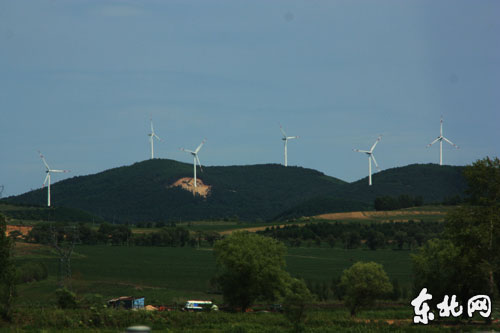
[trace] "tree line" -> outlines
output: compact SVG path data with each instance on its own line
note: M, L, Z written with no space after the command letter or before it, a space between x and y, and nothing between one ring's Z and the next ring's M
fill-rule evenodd
M37 223L30 231L25 238L27 242L46 244L52 245L55 241L62 241L71 237L76 237L77 244L94 245L101 244L114 245L157 246L182 247L187 246L201 246L206 244L212 246L216 240L220 239L220 235L216 232L204 231L199 231L192 234L186 229L172 224L151 232L134 234L129 226L125 225L115 225L107 223L103 223L96 229L82 223L74 226L68 232L68 224L62 223Z
M421 245L426 241L435 237L441 233L444 229L443 223L430 221L426 222L418 222L410 221L406 223L394 223L396 222L363 224L359 223L342 223L338 222L332 223L325 222L315 223L310 223L303 226L293 225L270 227L265 230L258 233L277 239L291 246L319 246L323 243L327 243L332 247L339 245L346 249L353 249L361 247L363 243L372 250L389 246L399 249L407 248L411 249Z

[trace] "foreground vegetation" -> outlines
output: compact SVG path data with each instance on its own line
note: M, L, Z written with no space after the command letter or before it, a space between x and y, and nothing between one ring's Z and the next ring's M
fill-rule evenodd
M43 329L54 331L69 332L89 330L103 332L122 332L128 326L141 324L150 326L154 331L169 332L246 332L251 333L270 332L290 332L295 329L285 315L278 313L231 313L221 312L191 313L175 311L171 312L163 312L133 311L105 309L83 310L65 310L55 309L31 310L27 309L15 313L12 324L4 324L3 331L0 327L0 332L31 332ZM478 324L460 325L449 321L447 327L434 325L424 326L412 325L408 319L412 315L407 309L395 308L385 308L374 311L360 312L356 320L352 319L348 311L342 309L324 310L310 310L302 328L307 332L431 332L481 329L485 326ZM487 326L491 328L499 326Z

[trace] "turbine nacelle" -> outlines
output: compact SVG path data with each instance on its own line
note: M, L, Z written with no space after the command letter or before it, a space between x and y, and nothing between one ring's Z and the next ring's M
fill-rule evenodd
M443 135L443 119L441 115L440 124L440 134L436 139L426 146L426 148L427 148L431 147L434 143L439 142L440 144L440 165L442 165L442 142L444 141L448 143L454 147L455 149L459 149L459 146L458 146L445 137Z
M369 183L370 187L372 185L371 169L371 164L372 160L378 170L380 170L380 169L373 153L373 151L378 143L381 139L382 135L380 135L370 149L371 150L364 150L354 149L352 150L356 152L365 153L367 156L368 154L369 172Z
M50 189L51 181L50 183L51 178L51 174L52 172L57 173L65 173L70 172L69 170L65 170L51 169L50 168L43 155L39 150L40 159L41 158L46 168L46 176L42 187L43 189L47 183L47 187L48 189L47 204L50 208L51 203L50 199L51 199L50 193Z
M194 151L182 148L180 148L180 150L191 154L193 157L194 180L194 187L197 187L196 174L196 164L198 164L200 168L200 171L204 172L203 171L201 163L198 157L198 153L207 140L205 139L203 139L203 140L200 144Z
M154 157L154 141L155 137L158 141L163 141L154 131L153 123L152 121L152 117L150 117L151 131L151 133L147 134L150 138L151 150L151 159L155 158Z
M300 137L298 136L287 136L286 133L280 123L280 130L282 134L282 141L284 141L284 162L285 160L284 166L287 167L287 144L288 140L296 139Z

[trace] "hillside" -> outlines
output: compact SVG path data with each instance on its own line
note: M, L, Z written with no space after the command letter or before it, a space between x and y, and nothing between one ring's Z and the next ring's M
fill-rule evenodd
M315 170L298 167L285 167L274 164L242 166L206 167L198 175L204 184L210 187L210 192L206 197L195 195L179 186L172 186L182 178L192 178L192 165L166 159L154 159L104 171L98 174L74 177L54 184L51 188L54 206L82 209L110 221L121 223L141 221L173 221L221 219L263 220L299 216L316 215L324 213L371 209L374 198L384 195L396 196L400 194L421 195L425 202L441 201L445 197L463 194L465 184L461 174L463 167L428 165L414 165L386 170L374 175L372 188L366 184L366 178L353 183L348 183ZM3 201L18 204L45 205L46 190L39 189L21 195L7 198Z

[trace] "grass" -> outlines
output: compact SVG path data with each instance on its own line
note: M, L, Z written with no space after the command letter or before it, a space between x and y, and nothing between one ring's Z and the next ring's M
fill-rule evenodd
M0 332L106 332L123 332L126 327L139 324L150 326L154 332L205 332L209 333L222 332L293 332L293 326L282 313L232 313L220 312L202 313L133 311L104 309L98 310L71 310L49 309L36 310L32 309L24 309L16 313L13 319L13 323L0 328ZM305 323L305 332L411 332L468 331L482 329L499 329L498 324L487 326L482 323L477 323L473 325L441 325L434 323L430 325L413 325L409 319L394 319L394 310L387 311L383 309L373 310L369 314L377 319L363 317L362 312L359 317L351 318L348 312L342 309L309 311Z
M286 257L288 271L295 276L299 276L305 279L320 281L331 281L332 278L341 275L344 269L348 268L357 261L373 261L382 264L390 279L397 278L401 286L410 287L411 281L411 270L410 251L406 250L399 251L388 249L380 249L375 251L363 249L355 249L347 250L339 248L315 248L289 248L287 258Z
M145 296L148 303L161 304L183 303L190 298L220 299L221 296L207 293L211 288L209 282L215 271L215 259L210 248L193 248L102 246L77 246L72 259L72 287L79 295L97 293L109 298L126 295ZM373 261L383 264L390 277L396 277L401 285L409 286L411 280L409 251L394 251L388 249L373 251L359 249L353 250L345 250L338 248L289 248L286 258L288 271L294 276L317 281L331 281L333 277L338 276L356 261ZM19 289L21 304L54 304L53 291L57 288L58 258L48 247L36 247L16 258L16 262L22 264L32 261L42 261L49 267L49 279L39 282L21 285Z

